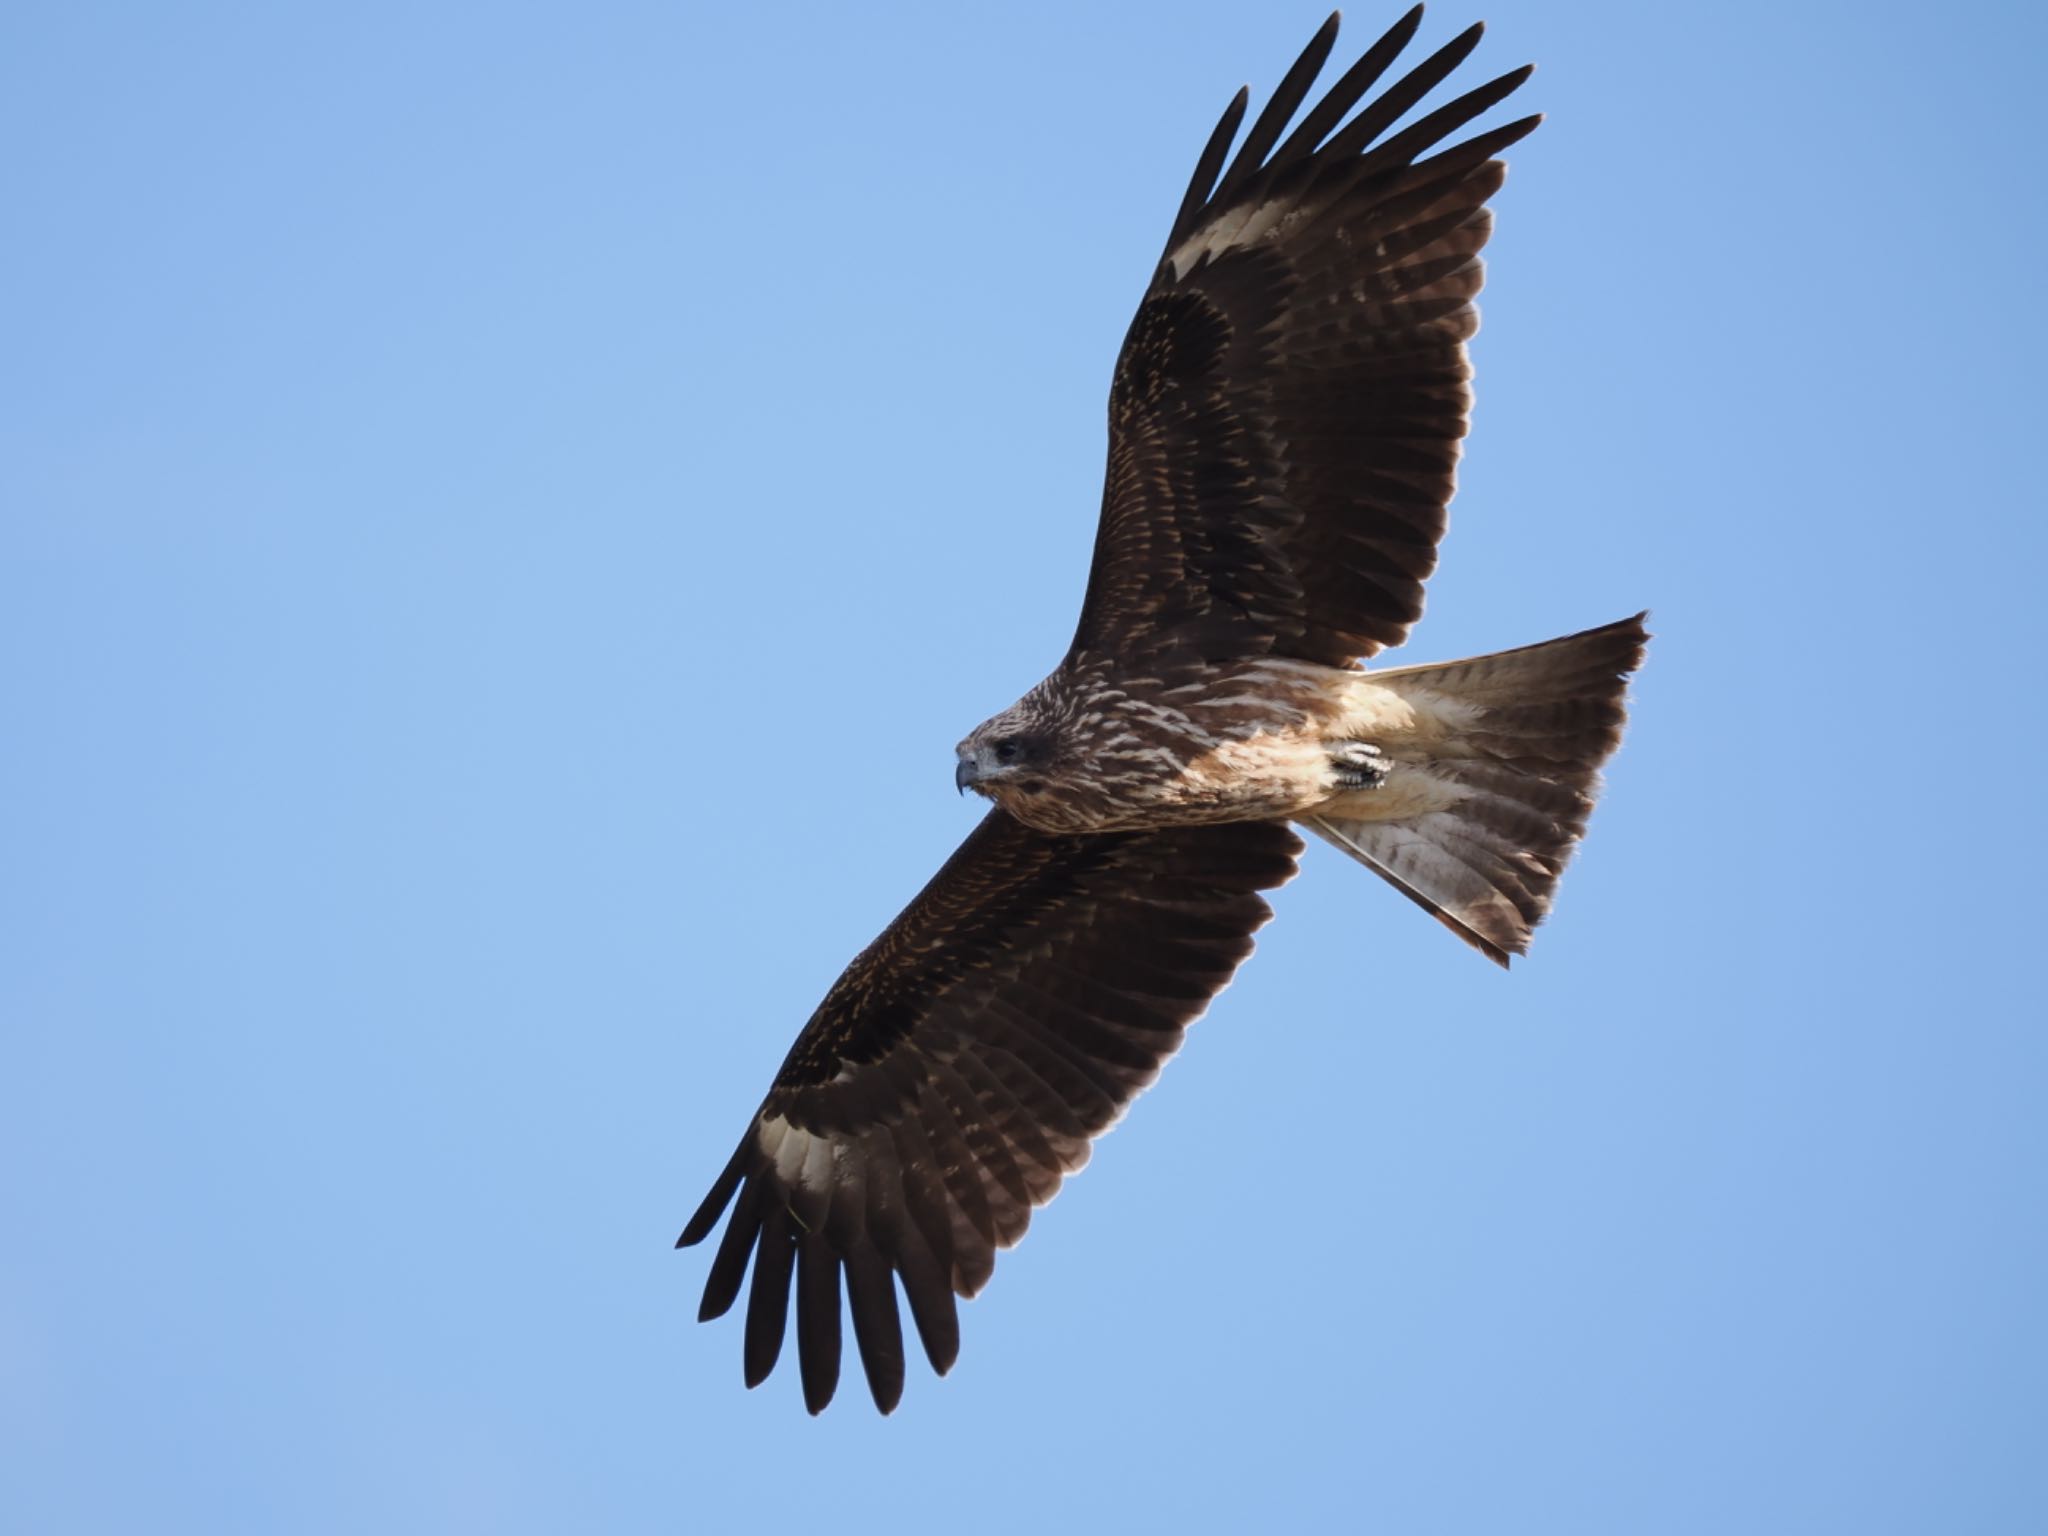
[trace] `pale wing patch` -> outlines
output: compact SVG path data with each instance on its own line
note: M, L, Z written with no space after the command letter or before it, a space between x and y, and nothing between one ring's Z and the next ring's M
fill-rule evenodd
M1232 211L1198 229L1170 253L1167 259L1176 282L1205 261L1213 259L1226 252L1278 238L1298 220L1299 209L1291 199L1274 199L1243 209Z
M810 1133L796 1128L780 1115L767 1115L760 1120L756 1133L763 1155L774 1167L777 1177L785 1184L794 1186L799 1183L812 1144L816 1139Z

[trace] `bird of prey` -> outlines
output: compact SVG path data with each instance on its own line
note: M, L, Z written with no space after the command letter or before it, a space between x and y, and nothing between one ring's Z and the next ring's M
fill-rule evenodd
M1294 122L1335 42L1338 17L1325 23L1235 149L1248 97L1240 90L1207 141L1114 369L1104 503L1077 632L1053 673L957 745L956 781L994 806L932 881L827 992L678 1245L698 1244L732 1208L708 1274L699 1317L724 1315L752 1266L742 1342L746 1384L763 1381L781 1353L792 1284L802 1391L813 1414L833 1397L841 1360L842 1281L871 1395L884 1413L899 1401L906 1367L897 1286L934 1370L946 1373L959 1350L956 1299L980 1292L995 1263L1167 1059L1245 957L1269 912L1261 893L1291 878L1305 827L1365 864L1494 961L1523 952L1589 816L1600 766L1619 743L1625 684L1643 654L1642 615L1544 644L1443 664L1368 670L1362 661L1406 639L1435 563L1471 402L1467 354L1503 150L1536 127L1536 116L1444 143L1525 81L1519 68L1396 127L1477 45L1476 25L1361 103L1418 30L1416 6Z

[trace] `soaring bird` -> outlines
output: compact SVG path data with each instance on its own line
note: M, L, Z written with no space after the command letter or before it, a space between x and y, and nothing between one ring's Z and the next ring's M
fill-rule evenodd
M996 1260L1146 1085L1245 958L1270 911L1261 894L1292 877L1304 826L1382 876L1474 948L1503 965L1526 945L1584 828L1646 638L1641 615L1547 643L1449 663L1370 670L1362 662L1406 639L1436 561L1471 403L1467 352L1503 151L1538 125L1534 115L1439 146L1520 86L1531 70L1518 68L1396 128L1480 41L1476 24L1363 102L1418 30L1417 5L1294 122L1336 41L1338 16L1325 22L1232 154L1248 100L1240 90L1205 144L1113 372L1104 501L1081 615L1070 649L1050 675L956 747L956 782L994 805L934 879L837 980L804 1028L678 1247L701 1242L732 1207L703 1292L701 1319L732 1308L751 1265L742 1354L749 1387L768 1376L782 1348L792 1280L803 1396L814 1414L834 1395L841 1357L842 1281L871 1395L884 1413L899 1402L906 1370L898 1285L934 1370L946 1373L959 1352L956 1300L981 1291Z

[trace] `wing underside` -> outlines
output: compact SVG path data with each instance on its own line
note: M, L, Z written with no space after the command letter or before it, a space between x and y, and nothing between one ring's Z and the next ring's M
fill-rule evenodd
M799 1358L807 1406L821 1411L838 1383L842 1283L872 1395L886 1412L901 1396L905 1359L896 1288L899 1284L930 1362L943 1373L958 1353L957 1296L973 1296L990 1279L997 1249L1011 1245L1158 1070L1245 957L1269 911L1260 893L1290 877L1301 843L1288 828L1271 823L1048 839L993 810L922 894L845 973L801 1034L747 1133L678 1245L702 1241L729 1205L732 1212L707 1280L700 1317L718 1317L736 1303L751 1260L744 1345L747 1384L763 1380L779 1358L794 1283Z
M1395 125L1466 58L1481 36L1475 25L1365 100L1416 33L1419 6L1382 37L1304 115L1300 112L1336 38L1333 15L1225 164L1246 100L1238 96L1208 144L1117 362L1109 406L1110 446L1094 561L1069 664L1103 656L1164 671L1222 656L1277 654L1339 666L1401 642L1422 609L1422 585L1434 568L1471 403L1465 343L1475 330L1490 198L1505 176L1496 155L1537 125L1531 116L1447 145L1445 141L1508 96L1530 73L1525 67L1482 84L1397 130Z

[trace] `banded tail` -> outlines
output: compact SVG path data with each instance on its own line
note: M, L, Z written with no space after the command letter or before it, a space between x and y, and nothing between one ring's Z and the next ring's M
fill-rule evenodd
M1526 953L1532 931L1549 910L1554 888L1584 829L1599 788L1599 769L1620 743L1627 678L1640 664L1648 636L1638 616L1545 643L1459 661L1364 673L1357 686L1358 705L1343 734L1377 745L1391 761L1381 786L1339 794L1302 819L1303 825L1372 868L1474 947L1505 967L1511 955Z

